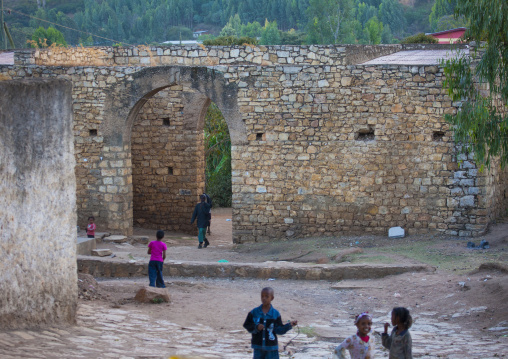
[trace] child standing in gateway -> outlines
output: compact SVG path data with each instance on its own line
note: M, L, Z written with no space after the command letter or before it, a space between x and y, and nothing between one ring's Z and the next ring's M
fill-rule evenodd
M165 285L162 274L163 268L163 263L166 258L166 254L167 246L162 240L164 236L164 232L162 230L158 230L156 234L156 240L149 243L148 248L147 254L151 254L148 268L149 280L149 286L161 288L165 288Z
M95 238L95 234L96 226L94 222L94 218L95 217L91 216L88 218L87 231L87 237L90 238Z
M262 288L261 295L262 305L253 309L248 315L243 325L246 330L252 334L251 346L254 350L253 359L279 359L277 334L284 334L298 324L296 320L290 322L284 325L279 312L270 304L274 298L274 291L271 287Z
M412 325L412 318L409 312L409 310L403 307L397 307L392 309L391 322L394 327L390 335L387 333L390 323L385 323L384 328L384 332L381 337L382 339L382 345L389 350L389 359L412 359L412 339L408 330Z
M346 359L346 349L348 350L352 359L374 359L374 336L369 334L371 330L372 322L372 317L367 311L356 316L355 320L355 324L357 328L357 334L351 336L347 338L338 346L334 349L334 358L341 359Z

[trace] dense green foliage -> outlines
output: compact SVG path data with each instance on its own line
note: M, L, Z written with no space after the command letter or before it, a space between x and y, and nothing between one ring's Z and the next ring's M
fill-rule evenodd
M36 30L32 36L32 47L42 48L52 46L67 46L67 44L62 33L59 31L51 27L45 29L41 26Z
M243 37L239 38L234 36L226 36L222 37L219 37L212 39L202 41L204 45L209 46L231 46L238 45L238 46L247 44L252 45L257 45L257 42L258 43L256 39L247 37Z
M429 35L425 35L424 33L419 33L419 34L412 36L410 36L402 40L400 43L405 44L429 44L438 43L438 39L435 38Z
M115 43L132 44L150 44L173 40L192 40L191 32L197 30L208 30L210 34L223 37L247 37L258 38L260 44L318 44L351 43L365 44L394 43L407 36L420 32L438 31L450 26L462 26L466 23L464 18L455 18L451 16L458 0L415 0L414 6L402 5L399 0L165 0L5 0L5 7L14 9L12 13L6 13L6 19L17 46L22 48L37 28L51 26L61 31L69 45L87 44L110 45Z
M232 203L231 159L231 141L228 128L221 112L216 105L212 103L208 109L206 116L204 129L205 137L205 155L206 167L205 171L206 183L206 192L213 200L214 206L225 207L231 207Z
M473 152L476 163L490 167L493 158L500 157L502 167L508 163L508 11L508 2L495 0L460 0L455 8L456 16L465 16L470 22L470 26L465 35L469 39L476 40L480 47L477 55L481 58L476 66L472 66L469 56L459 55L454 59L445 62L445 73L446 79L444 84L453 101L462 101L462 106L456 115L447 115L445 119L453 125L455 141L461 145L461 153L465 154Z

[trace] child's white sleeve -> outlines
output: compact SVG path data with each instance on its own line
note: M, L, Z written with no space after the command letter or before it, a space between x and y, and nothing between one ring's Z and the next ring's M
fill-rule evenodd
M365 357L365 359L373 359L375 356L375 345L374 334L372 333L369 340L369 344Z
M347 353L346 349L349 349L352 344L352 342L351 337L348 337L339 345L334 349L334 353L333 354L332 359L348 359L349 357L348 353Z

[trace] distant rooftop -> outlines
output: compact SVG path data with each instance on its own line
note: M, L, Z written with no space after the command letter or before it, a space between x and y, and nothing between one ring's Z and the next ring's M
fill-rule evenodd
M13 65L14 63L14 52L4 52L0 53L0 65Z
M470 54L468 49L462 49L460 50L424 50L402 51L386 56L380 57L363 63L362 65L438 65L442 59L449 59L457 56L458 52L466 54Z
M194 45L199 43L201 43L195 40L185 40L181 41L177 40L172 40L174 41L166 41L161 44L172 45Z
M426 35L436 36L441 35L459 33L463 34L467 29L468 28L462 27L458 27L460 28L456 28L438 32L432 33L426 33Z

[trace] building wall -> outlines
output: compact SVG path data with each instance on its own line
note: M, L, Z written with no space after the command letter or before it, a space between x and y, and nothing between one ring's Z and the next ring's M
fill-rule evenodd
M506 171L480 172L470 160L457 162L452 134L443 118L443 114L456 112L458 104L452 103L442 88L443 72L438 66L350 65L363 56L357 47L291 47L255 48L262 58L284 60L281 64L254 65L249 48L222 48L219 62L230 65L189 67L147 66L76 67L16 66L2 68L3 77L66 76L73 81L74 117L78 187L78 212L81 222L94 213L101 226L120 232L132 231L132 224L165 226L190 232L195 229L184 224L203 187L204 153L202 142L203 112L210 100L214 101L225 115L232 139L233 233L235 242L260 241L297 236L330 235L355 232L386 233L391 226L402 226L411 233L439 232L463 236L482 234L495 217L506 210ZM194 48L196 58L184 47L172 62L185 55L193 61L202 61L200 48ZM161 127L165 118L170 118L170 127ZM375 47L367 47L365 53L376 53ZM173 164L173 176L168 174Z
M186 123L184 119L184 109L183 86L176 85L158 93L144 105L134 123L132 131L133 202L133 217L135 226L151 228L157 226L166 230L181 232L194 232L195 226L190 226L190 217L198 200L197 194L203 193L205 187L204 168L204 131L186 129ZM201 114L199 110L206 110L204 103L196 114L196 120L200 119ZM191 190L197 186L197 193Z
M442 70L435 66L362 66L358 65L316 69L311 67L297 68L280 67L263 73L257 80L270 85L266 87L247 87L239 100L245 113L249 145L235 148L233 166L235 237L237 241L260 240L286 236L334 235L339 232L384 233L392 226L402 226L411 233L424 233L436 231L459 235L477 235L485 229L475 221L478 211L486 208L477 199L482 179L477 170L458 168L451 133L443 118L444 113L453 113L457 110L441 87Z
M74 323L77 303L76 224L76 188L74 172L75 161L73 152L72 113L72 86L70 82L61 80L24 80L20 81L0 81L0 88L0 166L0 259L0 327L4 329L33 327L57 323Z

